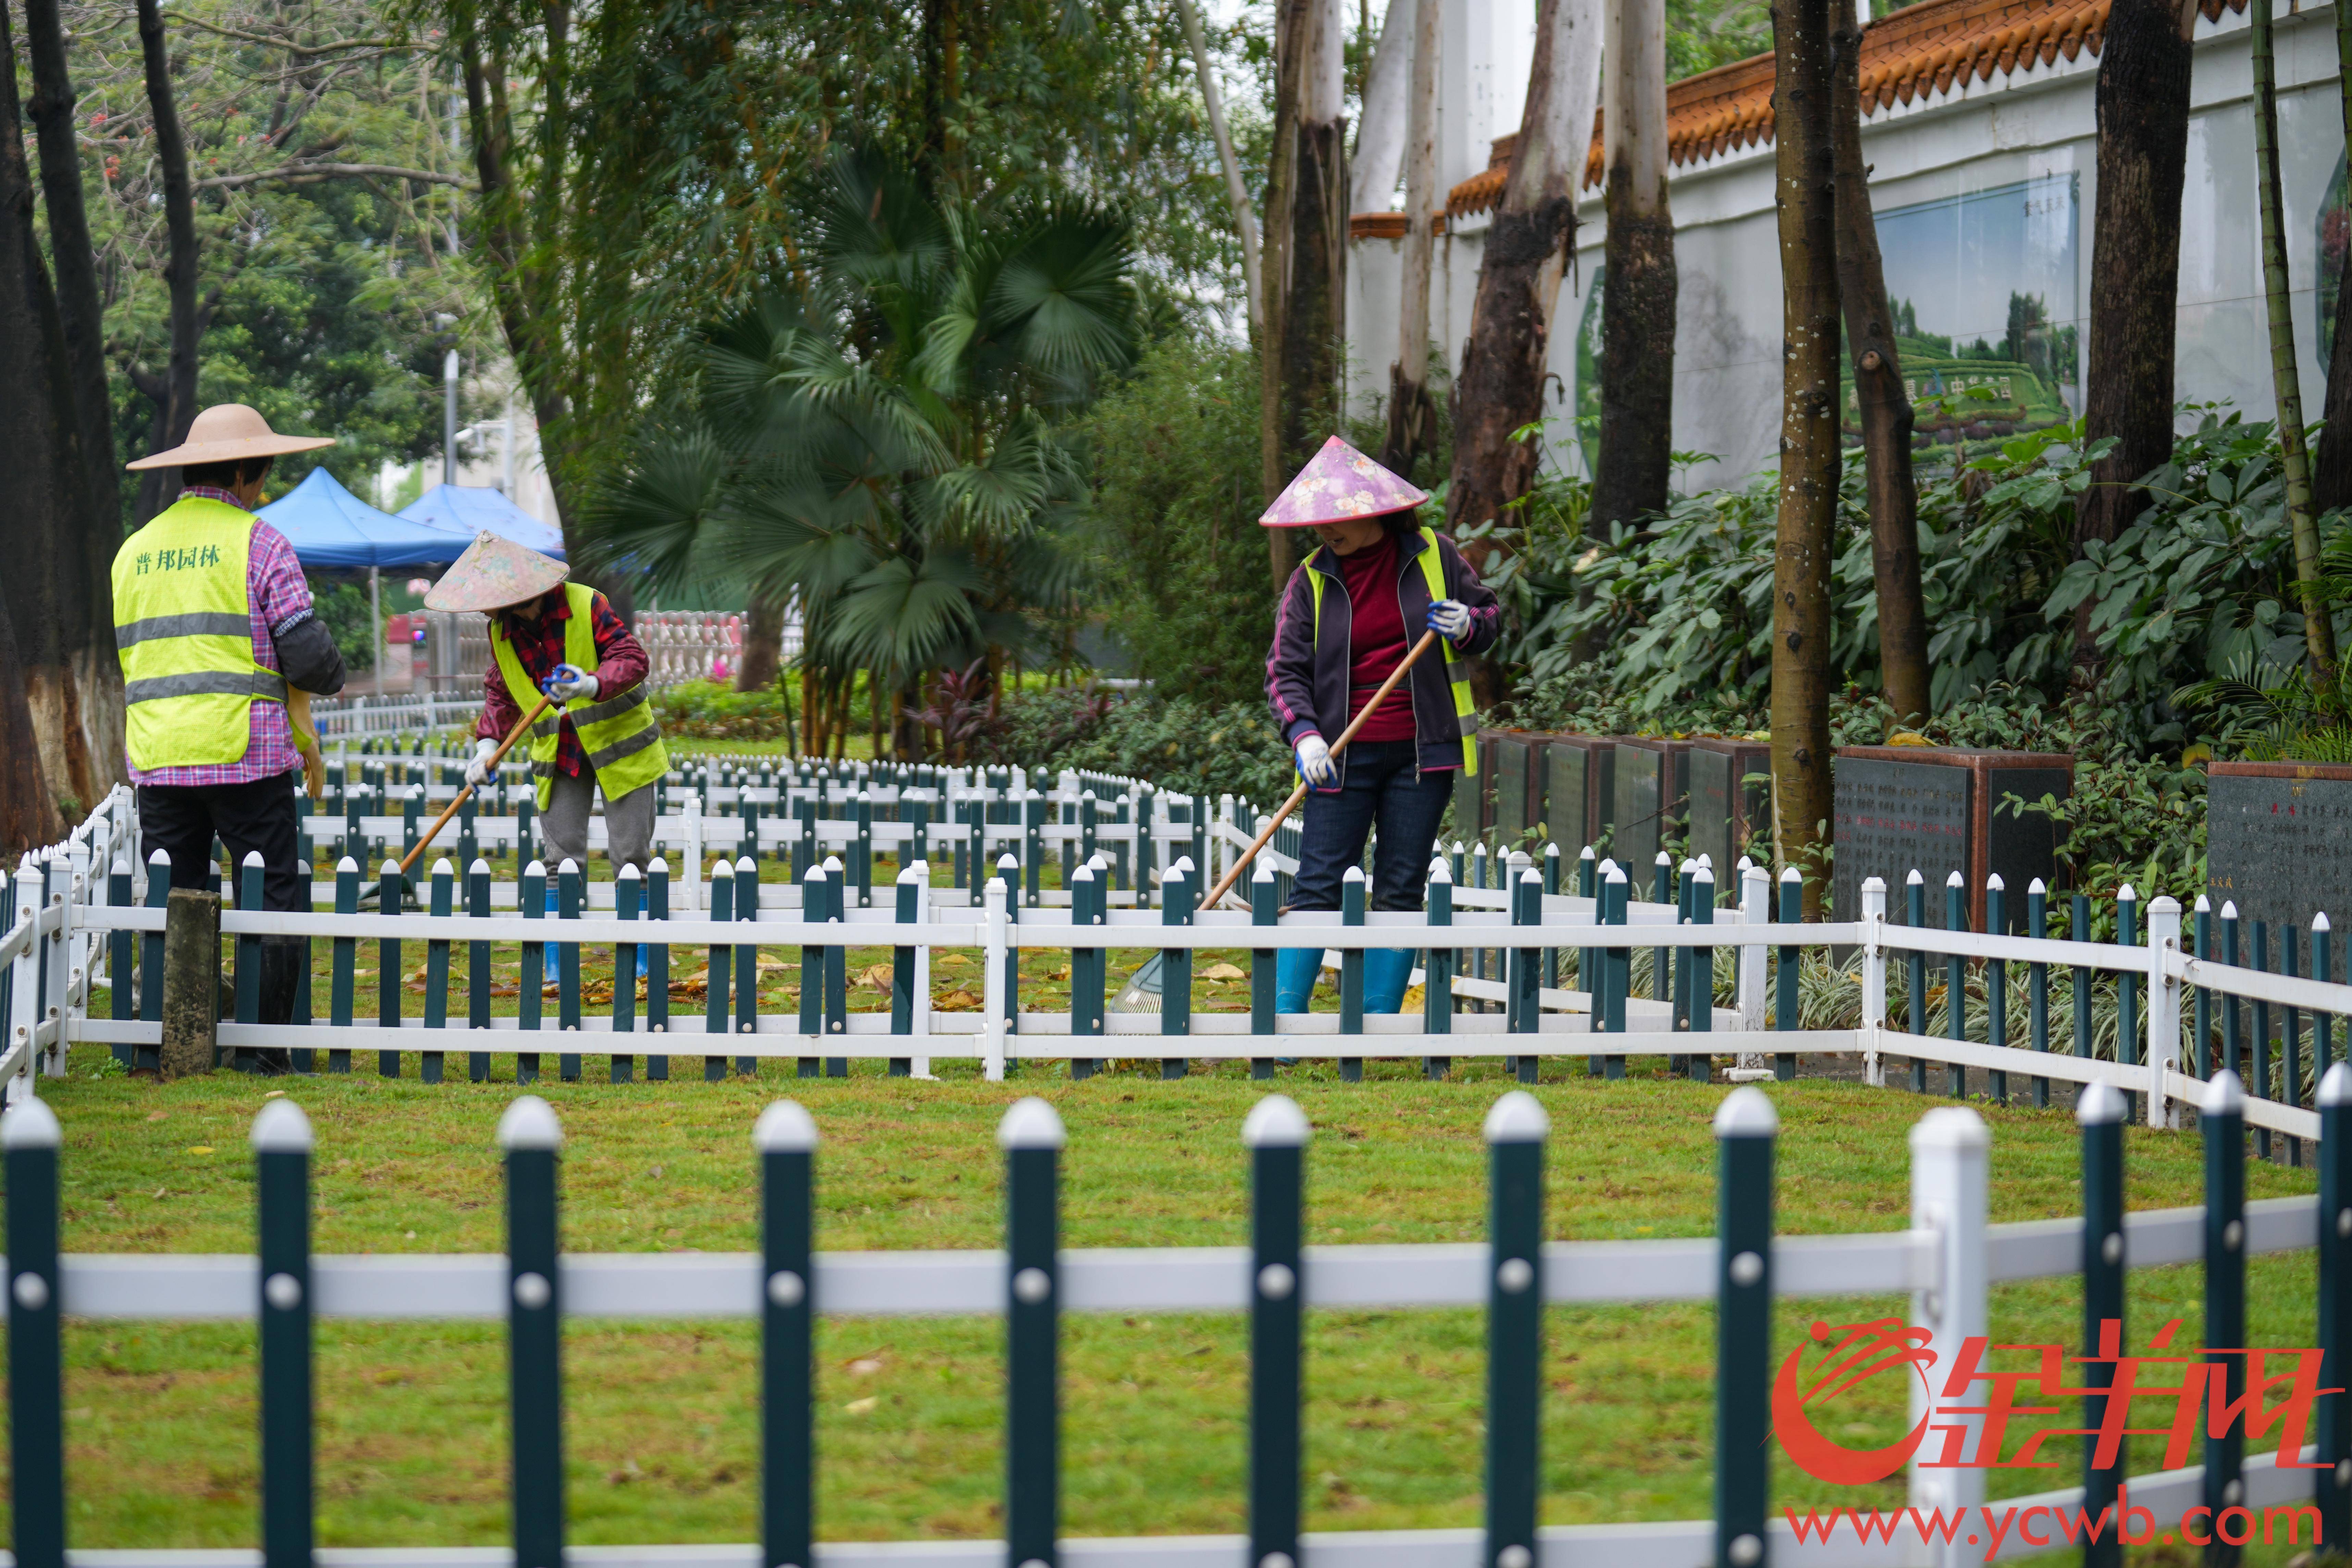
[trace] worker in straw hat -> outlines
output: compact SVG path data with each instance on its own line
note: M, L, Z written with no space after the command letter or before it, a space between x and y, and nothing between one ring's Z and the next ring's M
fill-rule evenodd
M205 889L215 834L240 868L252 852L262 857L264 910L282 912L301 908L293 773L316 755L316 742L289 721L289 699L335 694L345 682L344 664L329 629L316 616L300 564L285 535L253 515L275 457L332 446L331 438L280 436L249 406L229 403L200 411L182 445L131 463L130 470L180 469L177 500L125 540L110 568L116 633L125 688L126 752L145 846L169 854L173 888ZM303 957L299 936L264 936L259 1016L263 1023L290 1023Z
M1427 868L1458 769L1475 773L1475 721L1465 657L1491 648L1499 634L1499 603L1449 540L1419 522L1416 510L1427 495L1334 436L1259 520L1264 527L1314 529L1321 546L1294 571L1281 596L1267 670L1268 700L1308 790L1291 910L1338 910L1345 873L1361 862L1369 836L1378 827L1369 908L1389 912L1421 909ZM1365 1010L1398 1012L1411 971L1412 950L1373 950L1366 955ZM1321 963L1318 952L1283 950L1277 964L1277 1012L1305 1012ZM1329 744L1360 715L1426 627L1442 639L1336 756Z
M602 786L610 863L645 870L651 856L657 781L667 772L668 761L645 683L649 658L603 594L567 580L566 565L485 530L424 598L430 610L488 612L493 661L485 677L485 701L466 779L477 786L487 780L490 756L545 694L563 706L533 723L529 752L550 866L568 858L585 869L592 802Z

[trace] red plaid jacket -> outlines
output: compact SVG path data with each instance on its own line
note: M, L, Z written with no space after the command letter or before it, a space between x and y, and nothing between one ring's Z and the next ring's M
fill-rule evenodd
M509 612L499 612L494 617L509 637L521 666L534 686L540 686L564 660L565 628L572 612L561 586L541 598L540 615L532 621ZM647 655L603 594L595 594L591 611L600 700L643 682L650 666ZM474 734L501 741L522 721L523 711L515 701L495 658L486 672L484 710ZM555 767L561 774L577 776L586 766L586 757L568 713L562 722Z

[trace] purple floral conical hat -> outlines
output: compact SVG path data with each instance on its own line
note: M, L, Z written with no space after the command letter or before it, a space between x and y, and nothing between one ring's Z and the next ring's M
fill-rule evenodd
M1333 435L1259 519L1264 527L1303 527L1355 518L1365 518L1416 507L1428 498L1425 493Z

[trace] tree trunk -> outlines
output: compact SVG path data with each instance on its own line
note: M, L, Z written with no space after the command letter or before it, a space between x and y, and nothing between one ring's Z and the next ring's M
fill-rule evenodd
M2314 507L2320 512L2352 505L2352 257L2348 257L2337 282L2335 321L2322 413L2323 427L2314 471ZM2352 5L2338 4L2335 10L2340 79L2352 83ZM2339 93L2344 122L2345 153L2352 158L2352 90Z
M91 509L100 531L93 538L93 559L109 563L121 530L120 475L115 463L97 263L83 198L81 164L74 121L75 101L57 0L26 0L26 26L35 88L28 109L38 135L41 186Z
M5 595L0 595L0 845L12 856L61 841L67 832L40 765L38 741L24 683L15 673L21 670Z
M1853 0L1839 0L1831 112L1834 147L1838 277L1863 434L1884 691L1897 716L1917 721L1931 712L1932 687L1918 544L1916 489L1912 453L1915 410L1902 374L1862 152L1858 68L1863 34Z
M1269 506L1287 483L1288 474L1284 459L1284 319L1287 315L1299 125L1300 62L1310 9L1320 0L1276 0L1274 129L1266 197L1258 308L1261 317L1258 353L1261 382L1260 443L1262 491ZM1265 529L1273 593L1281 594L1294 563L1286 529Z
M1337 427L1344 325L1344 283L1348 224L1343 86L1342 18L1336 0L1307 0L1301 32L1299 105L1289 217L1288 272L1278 341L1281 378L1281 468L1286 474L1303 465Z
M1411 132L1410 85L1415 78L1418 5L1412 0L1391 0L1365 79L1354 152L1349 163L1349 211L1354 212L1384 212L1390 209Z
M1771 705L1774 822L1781 867L1795 866L1804 874L1805 912L1817 917L1826 879L1827 835L1832 803L1829 715L1832 634L1830 584L1835 556L1834 527L1841 461L1838 405L1840 332L1832 92L1832 0L1775 0L1771 14L1777 67L1773 98L1779 244L1784 309L1782 437L1775 570Z
M14 71L0 82L0 427L7 430L12 506L9 566L0 584L15 636L12 663L0 679L21 693L28 716L40 773L54 807L90 807L119 775L121 738L119 696L110 707L102 700L107 677L97 664L114 665L110 608L101 611L105 584L92 580L95 539L67 348L58 302L35 228L33 179L26 157ZM0 58L13 58L13 38L6 17L0 15Z
M766 689L777 684L785 607L783 602L761 594L754 594L750 601L735 689L746 692Z
M1541 419L1550 332L1567 248L1573 243L1575 193L1582 179L1596 106L1600 49L1599 0L1540 0L1529 84L1516 150L1502 197L1486 238L1469 333L1453 395L1454 454L1446 519L1454 536L1492 521L1530 488L1538 455L1537 445L1511 438L1517 431ZM1474 565L1481 566L1496 547L1492 540L1470 540L1463 544Z
M2091 540L2112 541L2148 502L2137 481L2168 459L2173 445L2176 321L2181 205L2188 129L2194 5L2177 0L2115 0L2105 23L2096 88L2098 142L2085 417L2087 441L2115 437L2116 446L2093 468L2093 482L2076 502L2076 551ZM2090 621L2096 604L2087 599L2076 611L2074 655L2078 685L2095 681L2099 662Z
M1403 244L1398 357L1392 365L1387 430L1381 458L1383 466L1410 480L1419 455L1429 448L1435 425L1435 409L1426 385L1430 355L1429 315L1437 191L1437 78L1442 34L1443 0L1391 0L1391 16L1409 5L1414 19L1405 159L1407 230Z
M1674 344L1677 285L1673 223L1668 205L1664 0L1604 0L1604 157L1608 178L1599 454L1591 515L1597 531L1664 512L1671 473Z
M2261 251L2285 504L2294 550L2297 584L2303 605L2308 665L2314 688L2331 697L2336 687L2336 658L2330 607L2321 587L2320 535L2313 507L2294 323L2279 163L2273 0L2249 0Z
M164 423L163 449L184 441L197 410L199 328L197 294L199 255L185 140L178 119L169 65L168 42L158 0L136 0L145 80L163 179L168 247L164 275L168 289L170 348ZM169 503L177 488L177 470L149 470L142 484L137 522L142 525Z
M1199 16L1192 0L1176 0L1192 55L1211 132L1217 149L1227 189L1227 195L1243 253L1243 277L1248 324L1254 336L1265 342L1258 226L1225 117L1222 94L1212 68Z

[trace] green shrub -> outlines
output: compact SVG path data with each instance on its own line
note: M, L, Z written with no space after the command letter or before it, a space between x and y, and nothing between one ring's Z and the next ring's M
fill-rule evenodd
M785 699L780 687L740 693L726 684L703 679L683 682L656 693L652 705L666 738L781 740L787 734Z

